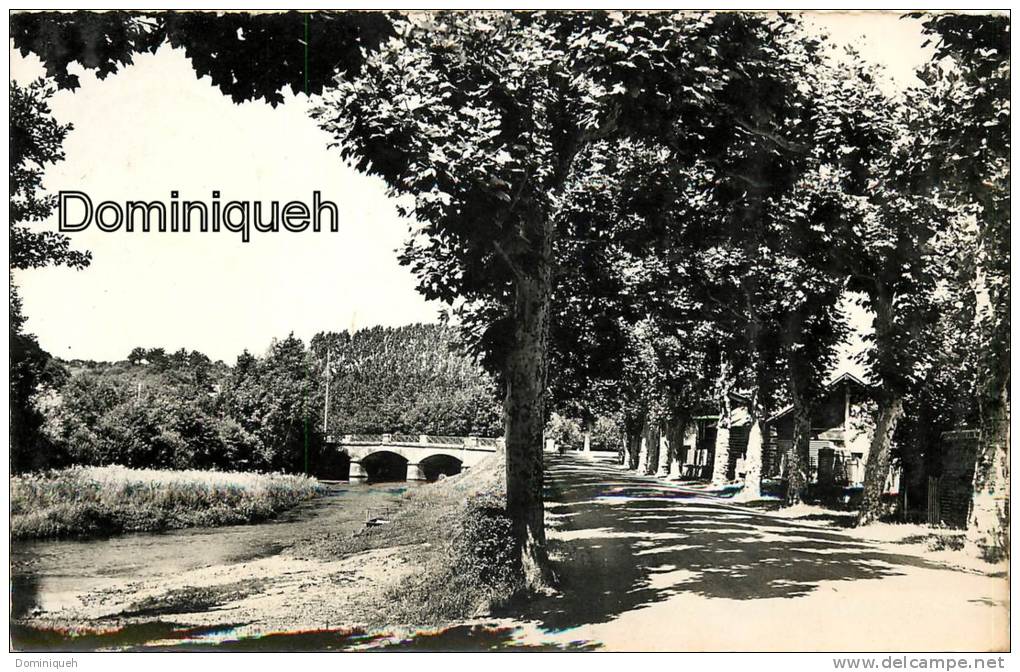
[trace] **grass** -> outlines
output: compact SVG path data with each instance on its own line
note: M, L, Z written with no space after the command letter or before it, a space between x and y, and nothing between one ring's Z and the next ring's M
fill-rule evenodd
M169 615L206 612L216 608L225 603L238 600L265 590L269 581L262 579L256 579L215 586L189 587L175 589L157 597L149 596L137 602L128 610L122 613L121 617L160 617Z
M316 480L304 476L229 472L142 470L115 466L101 467L77 467L12 477L10 486L11 504L11 535L16 539L102 536L126 532L156 531L189 527L239 524L263 521L316 495L321 487Z
M380 624L405 624L423 627L441 625L484 615L507 603L519 593L523 584L518 552L511 538L509 518L505 515L504 456L498 452L461 474L434 484L409 490L389 524L366 529L353 536L331 535L316 540L307 550L313 555L328 559L336 559L378 549L398 548L401 560L417 569L411 575L387 587L375 602L377 612L372 617Z

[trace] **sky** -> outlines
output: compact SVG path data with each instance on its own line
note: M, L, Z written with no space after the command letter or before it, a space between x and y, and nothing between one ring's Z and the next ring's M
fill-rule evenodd
M435 320L439 306L426 304L415 291L414 276L395 259L408 231L379 179L368 178L345 166L337 153L326 148L330 139L307 115L307 99L291 97L276 109L260 102L235 105L206 79L198 80L182 51L164 47L155 54L135 55L135 64L101 82L87 73L78 92L58 92L52 100L53 116L74 126L65 142L66 160L47 169L44 185L48 191L79 190L95 201L168 200L173 189L183 198L209 201L215 188L227 199L311 202L313 189L339 205L340 231L255 233L247 244L235 233L100 232L94 227L71 235L73 246L93 252L92 265L83 271L52 267L19 273L16 280L22 294L29 329L49 352L66 358L123 359L134 346L196 349L231 363L244 348L263 353L273 337L284 338L291 332L306 340L319 331ZM14 73L34 76L38 64L14 55ZM58 229L54 217L44 227Z
M74 190L86 192L94 201L169 200L171 190L178 190L182 199L210 200L212 189L221 191L221 200L311 200L314 189L340 206L340 232L257 233L245 244L236 233L103 233L93 228L71 235L73 247L92 251L92 265L83 271L52 267L21 272L15 276L28 318L27 328L47 351L66 359L120 360L135 346L196 349L231 364L242 350L263 353L273 339L295 334L306 341L317 332L437 320L442 305L426 302L415 290L414 277L395 259L409 231L409 222L399 217L380 180L360 175L327 146L331 140L308 115L309 99L288 94L286 102L275 109L260 101L235 105L205 78L198 80L182 51L163 46L156 54L136 54L134 64L103 80L77 69L82 85L76 92L59 91L50 102L56 120L74 125L64 144L66 160L46 169L44 188L49 191ZM914 82L912 71L929 56L922 48L919 22L888 13L821 12L812 14L808 22L830 32L837 43L854 45L865 57L886 67L885 85L891 92ZM39 61L11 50L11 77L23 84L43 74ZM861 372L850 360L863 345L856 337L844 351L840 366ZM865 331L870 318L857 309L851 315ZM40 225L43 230L57 230L55 216Z

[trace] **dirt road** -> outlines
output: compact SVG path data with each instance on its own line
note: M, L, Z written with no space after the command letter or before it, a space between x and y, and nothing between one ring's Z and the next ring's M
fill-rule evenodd
M1001 572L983 573L953 569L895 545L863 541L847 531L806 524L728 504L725 500L687 497L673 486L629 472L607 462L568 455L550 459L547 499L547 524L563 587L561 596L532 604L518 641L555 643L588 642L609 650L853 651L858 650L986 650L1008 648L1008 581Z

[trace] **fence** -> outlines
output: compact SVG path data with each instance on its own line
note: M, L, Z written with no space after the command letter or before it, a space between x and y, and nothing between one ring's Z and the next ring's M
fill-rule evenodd
M452 436L413 434L385 434L351 434L343 435L338 442L333 436L327 437L327 443L338 443L348 445L367 445L386 444L447 447L462 448L477 448L494 450L504 445L504 439L500 437Z

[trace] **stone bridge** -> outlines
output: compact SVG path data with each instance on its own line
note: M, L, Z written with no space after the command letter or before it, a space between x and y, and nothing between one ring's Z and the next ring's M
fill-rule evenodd
M503 438L462 437L421 435L383 434L379 435L345 435L332 444L350 459L349 480L354 481L385 481L418 480L433 481L445 476L454 475L474 465L503 445Z

